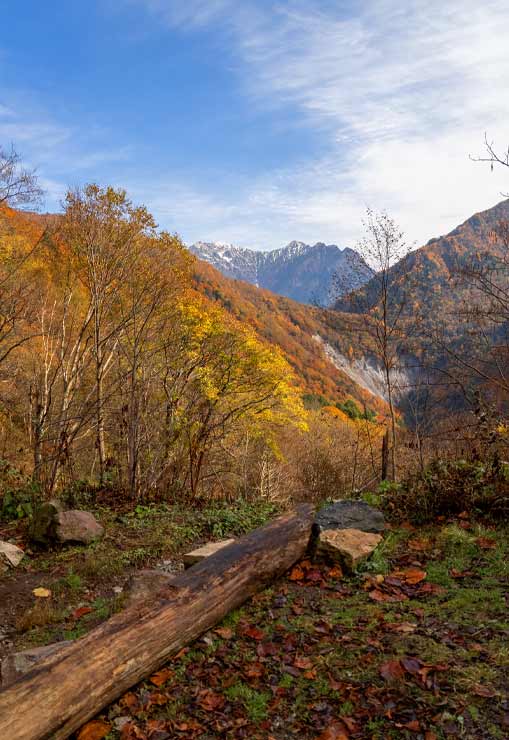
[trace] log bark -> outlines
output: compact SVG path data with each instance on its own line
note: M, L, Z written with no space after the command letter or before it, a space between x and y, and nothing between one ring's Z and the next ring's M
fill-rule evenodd
M63 740L130 687L159 668L179 650L216 624L229 612L284 572L305 553L311 535L313 508L304 504L295 510L254 531L194 566L165 586L149 604L135 605L115 616L57 654L44 661L18 681L0 693L0 737L12 740Z

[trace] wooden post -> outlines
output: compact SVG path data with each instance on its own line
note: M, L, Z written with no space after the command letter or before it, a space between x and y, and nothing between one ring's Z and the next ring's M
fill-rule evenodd
M309 542L314 512L310 505L304 505L229 545L177 577L168 585L163 587L149 604L137 604L118 614L57 654L47 659L18 681L0 693L0 738L7 740L63 740L130 687L159 668L175 653L217 623L229 612L283 573L305 554Z

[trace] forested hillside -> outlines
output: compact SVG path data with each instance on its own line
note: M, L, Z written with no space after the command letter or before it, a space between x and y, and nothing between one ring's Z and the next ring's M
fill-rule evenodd
M214 268L192 257L177 238L157 229L148 211L132 204L122 192L90 186L86 190L68 193L64 214L42 216L2 207L0 225L3 262L3 322L0 333L2 388L2 456L47 496L83 480L123 490L134 500L153 495L194 496L217 490L230 495L240 486L257 488L259 471L239 472L251 455L263 460L265 454L280 456L285 434L293 426L305 440L309 423L328 405L329 422L346 428L358 416L384 411L384 403L335 366L324 350L324 343L353 358L349 337L341 333L341 317L223 277Z

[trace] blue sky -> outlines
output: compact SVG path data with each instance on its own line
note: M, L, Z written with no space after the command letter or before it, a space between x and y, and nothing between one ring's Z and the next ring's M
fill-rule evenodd
M353 246L361 234L361 219L366 206L386 210L400 222L410 241L419 244L450 229L476 211L493 206L509 188L509 173L470 162L468 154L481 152L484 131L502 146L509 144L509 55L506 47L509 13L507 0L365 0L356 3L327 0L92 0L0 2L0 144L12 143L37 170L47 192L46 207L55 211L66 188L91 181L125 187L134 200L147 204L163 227L179 232L186 242L213 239L264 249L280 247L292 239L333 242Z

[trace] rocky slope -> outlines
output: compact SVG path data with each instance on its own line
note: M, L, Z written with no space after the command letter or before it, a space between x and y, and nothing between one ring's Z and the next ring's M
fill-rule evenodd
M300 302L325 306L331 304L340 294L361 287L371 276L370 270L358 253L349 248L341 249L337 246L318 243L313 246L293 240L284 248L264 252L220 242L197 242L189 248L197 257L210 263L225 276L247 282Z

